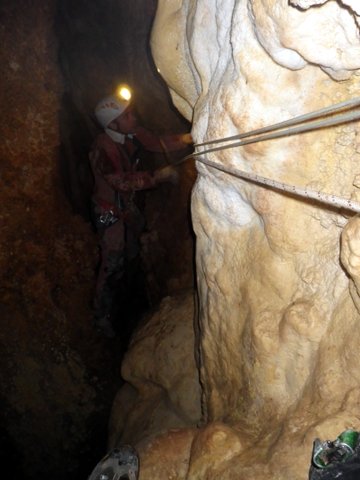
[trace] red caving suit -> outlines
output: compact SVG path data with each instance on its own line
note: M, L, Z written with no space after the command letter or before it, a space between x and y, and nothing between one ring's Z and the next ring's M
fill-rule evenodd
M181 135L170 135L159 137L142 127L138 127L135 134L124 136L124 143L116 142L106 133L99 134L90 152L90 162L94 177L95 183L92 200L93 204L94 222L100 236L100 244L101 256L96 288L96 292L94 304L96 319L102 319L110 314L113 294L108 282L111 277L121 278L123 274L125 257L131 260L139 253L138 238L144 226L144 221L133 200L136 191L150 189L156 187L156 181L150 172L136 171L137 161L135 157L139 143L148 151L157 152L164 152L163 145L170 151L183 149L187 146L181 139Z

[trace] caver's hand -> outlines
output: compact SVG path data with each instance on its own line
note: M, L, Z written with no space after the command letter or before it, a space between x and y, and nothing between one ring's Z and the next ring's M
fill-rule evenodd
M191 134L190 133L186 133L186 134L181 135L180 140L187 145L192 145L194 142Z
M154 176L156 183L160 183L169 182L173 184L177 184L178 182L179 177L178 173L174 167L169 165L170 166L163 167L158 169L154 171Z

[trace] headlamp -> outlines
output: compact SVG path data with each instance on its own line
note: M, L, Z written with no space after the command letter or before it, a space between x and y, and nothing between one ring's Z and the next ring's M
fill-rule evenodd
M131 91L129 87L125 85L121 85L117 88L116 92L116 96L121 99L128 101L131 99Z

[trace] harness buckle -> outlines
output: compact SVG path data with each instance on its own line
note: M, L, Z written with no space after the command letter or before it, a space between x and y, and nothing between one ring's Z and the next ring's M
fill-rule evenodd
M109 226L117 222L119 219L114 213L112 210L110 210L103 212L99 217L99 222L105 226Z

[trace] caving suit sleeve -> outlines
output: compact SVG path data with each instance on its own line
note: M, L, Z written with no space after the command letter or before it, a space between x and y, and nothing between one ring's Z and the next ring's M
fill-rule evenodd
M138 127L134 135L137 140L149 151L154 152L162 152L163 154L164 150L171 151L175 151L185 149L188 145L182 140L183 134L163 135L159 136L146 129L142 127Z
M115 143L108 139L107 136L102 136L97 142L95 147L92 152L92 164L95 176L101 176L111 188L120 192L128 192L149 189L156 186L156 180L150 172L140 171L133 171L124 151L122 151L122 147L117 147Z

